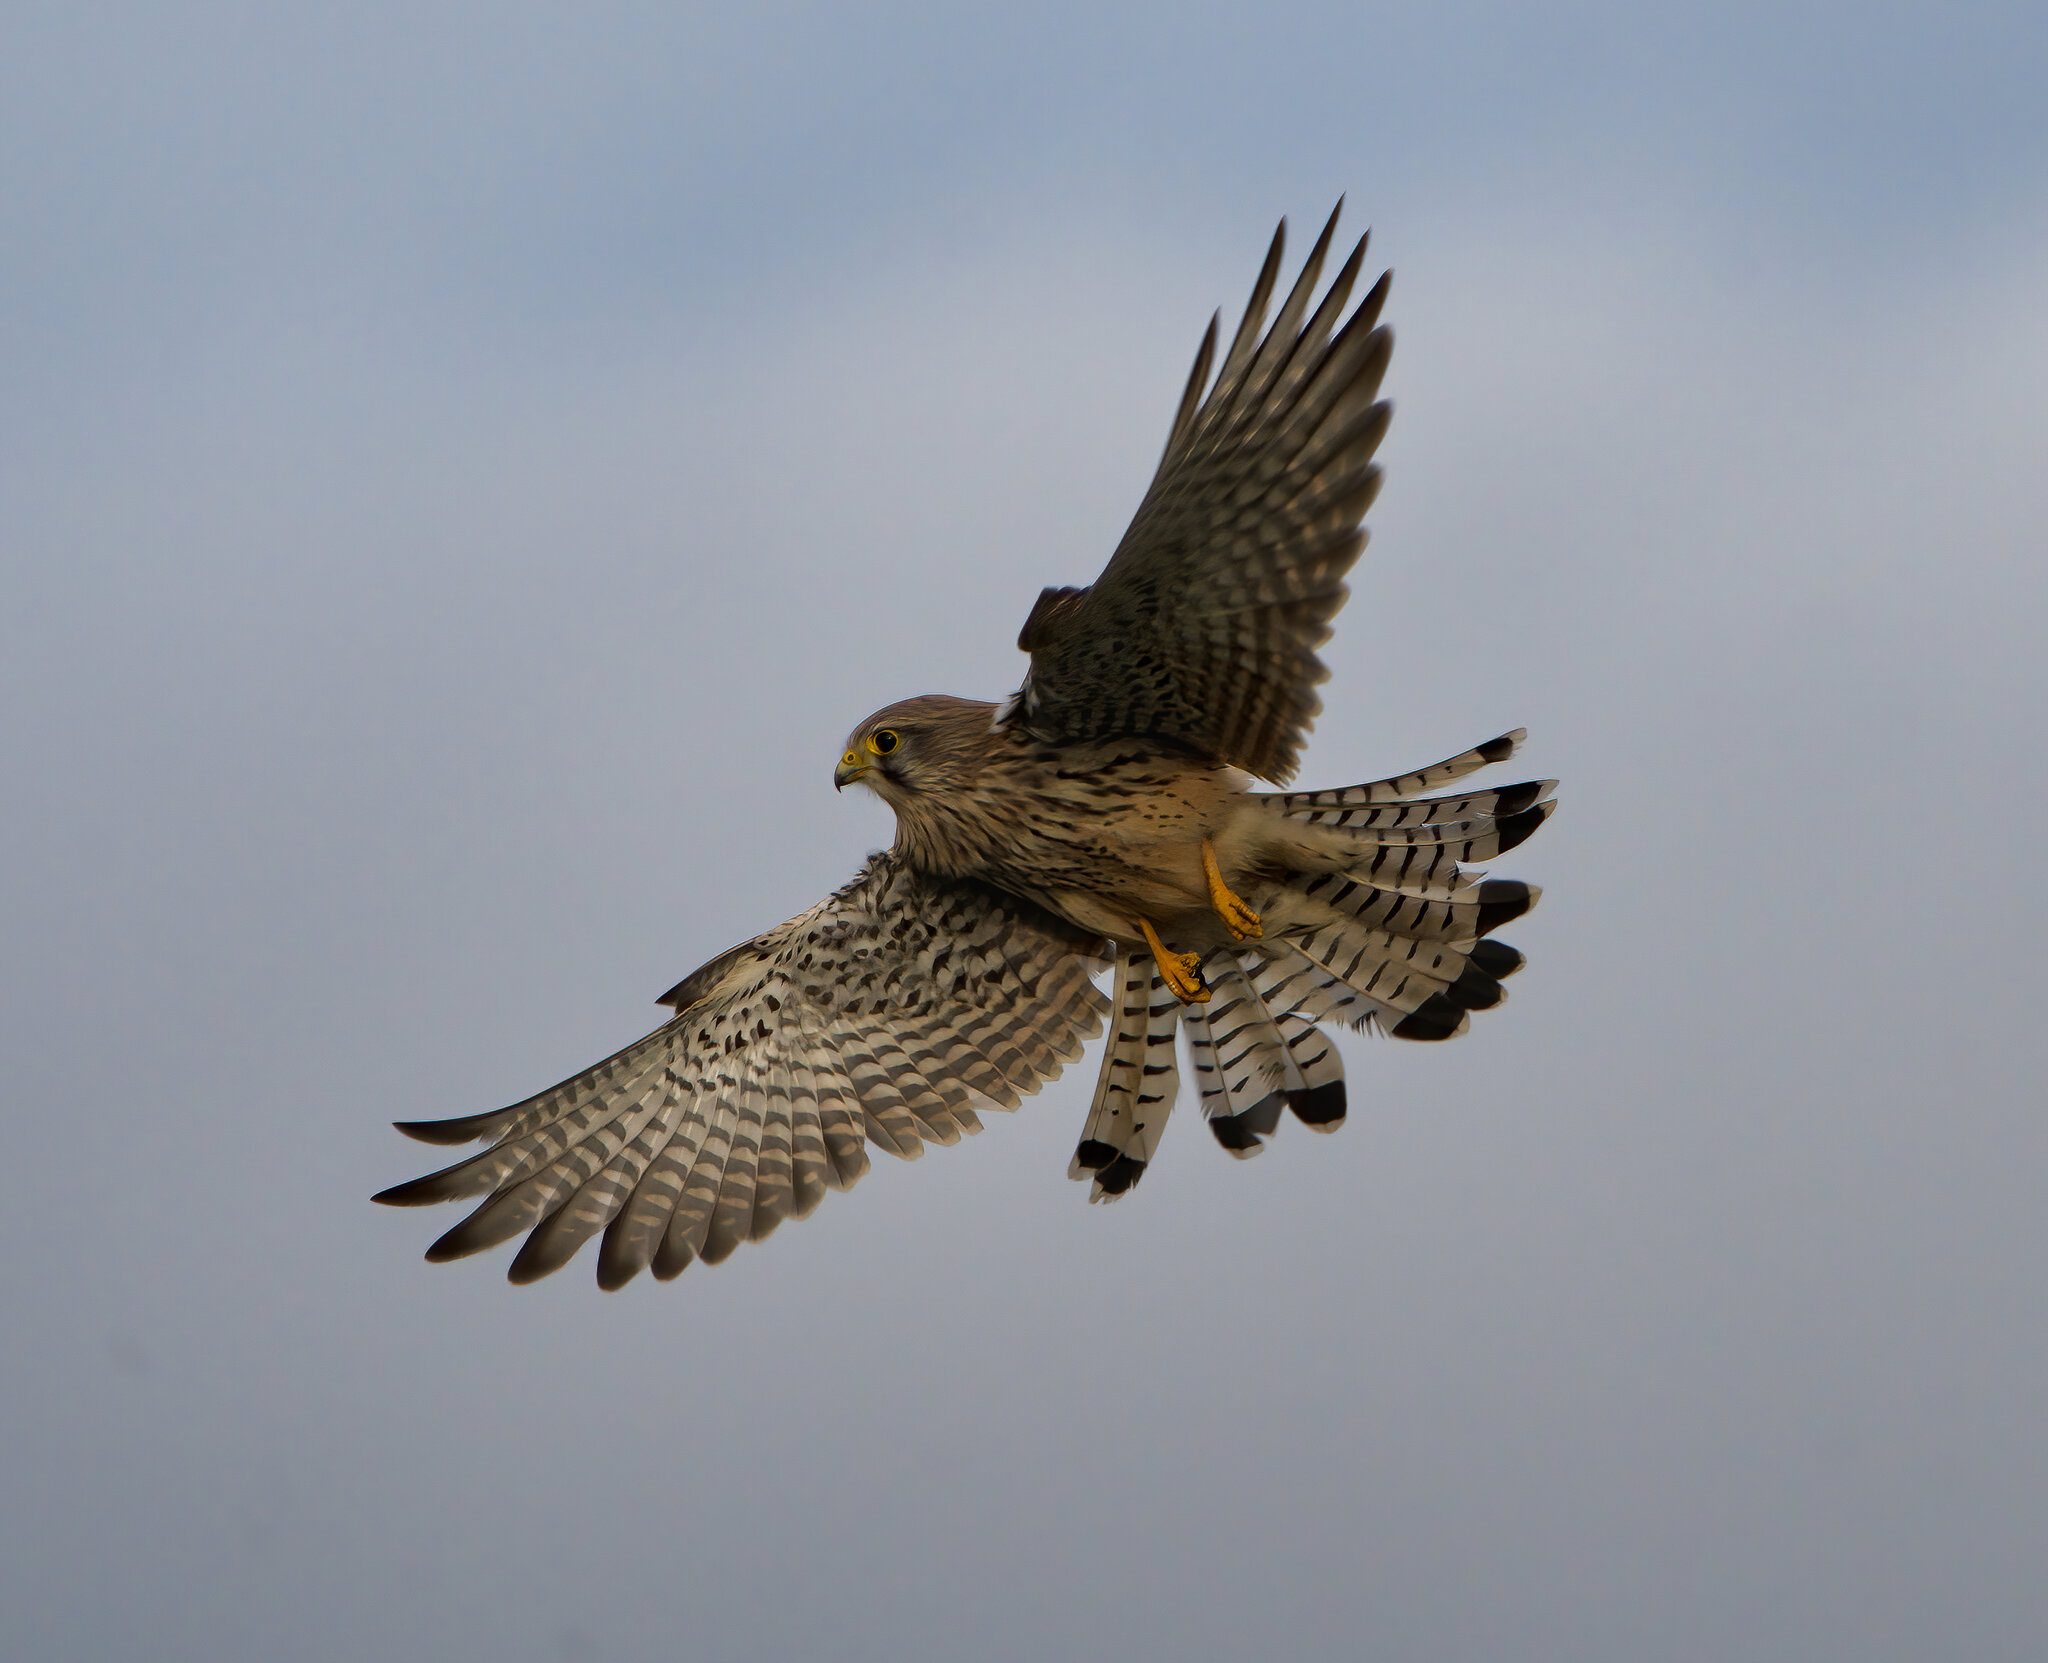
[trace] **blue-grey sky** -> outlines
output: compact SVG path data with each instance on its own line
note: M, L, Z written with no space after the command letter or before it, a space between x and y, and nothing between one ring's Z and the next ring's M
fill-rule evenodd
M692 8L497 6L15 6L0 58L0 1002L9 1134L0 1203L0 1651L21 1659L728 1658L2035 1659L2048 1650L2048 1143L2040 826L2048 355L2048 20L2031 6ZM1240 305L1277 215L1309 231L1340 191L1396 273L1389 480L1337 637L1307 784L1385 775L1525 722L1532 771L1564 777L1562 812L1502 868L1546 885L1511 1002L1447 1048L1349 1040L1351 1124L1232 1164L1187 1116L1135 1197L1097 1209L1064 1176L1093 1068L711 1271L602 1297L585 1259L535 1289L417 1258L446 1218L367 1205L428 1155L385 1124L509 1102L640 1033L677 975L822 895L889 833L882 807L829 789L838 738L868 709L914 691L1007 692L1017 623L1041 584L1090 578L1137 500L1209 310Z

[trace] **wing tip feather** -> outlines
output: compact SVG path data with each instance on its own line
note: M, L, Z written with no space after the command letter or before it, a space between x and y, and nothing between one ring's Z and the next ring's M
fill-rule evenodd
M478 1141L491 1136L512 1111L502 1109L469 1116L426 1120L392 1121L393 1128L409 1138L432 1145L449 1146Z

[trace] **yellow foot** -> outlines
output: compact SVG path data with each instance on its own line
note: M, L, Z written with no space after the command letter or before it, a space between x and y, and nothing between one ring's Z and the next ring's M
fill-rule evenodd
M1200 955L1194 952L1176 953L1167 948L1149 922L1141 919L1140 926L1162 978L1181 1003L1207 1003L1213 995L1202 977L1200 967Z
M1262 919L1254 910L1229 888L1222 875L1211 840L1205 837L1201 846L1203 863L1213 908L1236 940L1263 937Z

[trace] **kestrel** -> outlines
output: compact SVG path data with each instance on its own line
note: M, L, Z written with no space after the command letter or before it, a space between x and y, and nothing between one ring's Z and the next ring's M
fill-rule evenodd
M872 789L896 811L897 835L846 887L803 914L710 960L662 997L672 1017L615 1055L530 1099L487 1114L399 1126L429 1144L489 1143L481 1153L376 1197L400 1205L483 1198L426 1256L453 1260L528 1233L508 1272L519 1283L553 1272L601 1230L596 1278L604 1288L721 1259L862 1176L869 1142L905 1159L979 1129L978 1109L1014 1107L1077 1058L1109 1013L1109 1039L1071 1172L1104 1201L1129 1191L1154 1157L1177 1091L1176 1034L1184 1036L1207 1125L1234 1156L1256 1154L1288 1110L1313 1130L1333 1131L1346 1114L1343 1064L1323 1025L1372 1026L1401 1039L1447 1040L1495 1004L1524 957L1491 933L1531 908L1535 887L1467 871L1524 840L1553 811L1552 780L1429 795L1514 752L1521 730L1397 778L1320 792L1258 791L1291 779L1327 673L1319 660L1381 478L1373 459L1391 412L1378 398L1392 342L1380 320L1390 273L1343 317L1367 249L1362 237L1313 311L1310 304L1337 224L1334 212L1270 325L1265 322L1284 250L1284 220L1212 383L1218 319L1210 320L1151 485L1120 545L1092 587L1045 589L1018 638L1030 661L1019 690L1002 704L931 694L886 707L852 729L834 779Z

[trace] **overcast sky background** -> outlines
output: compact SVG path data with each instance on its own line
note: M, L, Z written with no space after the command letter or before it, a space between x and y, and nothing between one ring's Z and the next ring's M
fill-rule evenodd
M538 7L10 7L0 67L0 1021L8 1084L0 1204L0 1651L20 1659L1362 1656L1397 1659L2031 1658L2048 1653L2048 1025L2043 1022L2048 311L2048 23L2027 6L867 8ZM385 1123L497 1107L639 1034L678 975L836 885L890 829L881 804L828 788L838 737L872 707L926 689L1001 696L1037 588L1092 577L1139 497L1209 310L1240 306L1278 214L1305 240L1340 191L1396 273L1389 480L1340 630L1306 784L1375 778L1527 723L1529 771L1564 777L1561 814L1501 868L1546 884L1510 1003L1446 1048L1349 1039L1351 1124L1232 1164L1185 1114L1135 1197L1097 1209L1064 1177L1093 1061L961 1147L897 1166L717 1270L600 1296L590 1258L525 1291L492 1258L430 1269L418 1254L457 1214L374 1210L368 1194L432 1162Z

